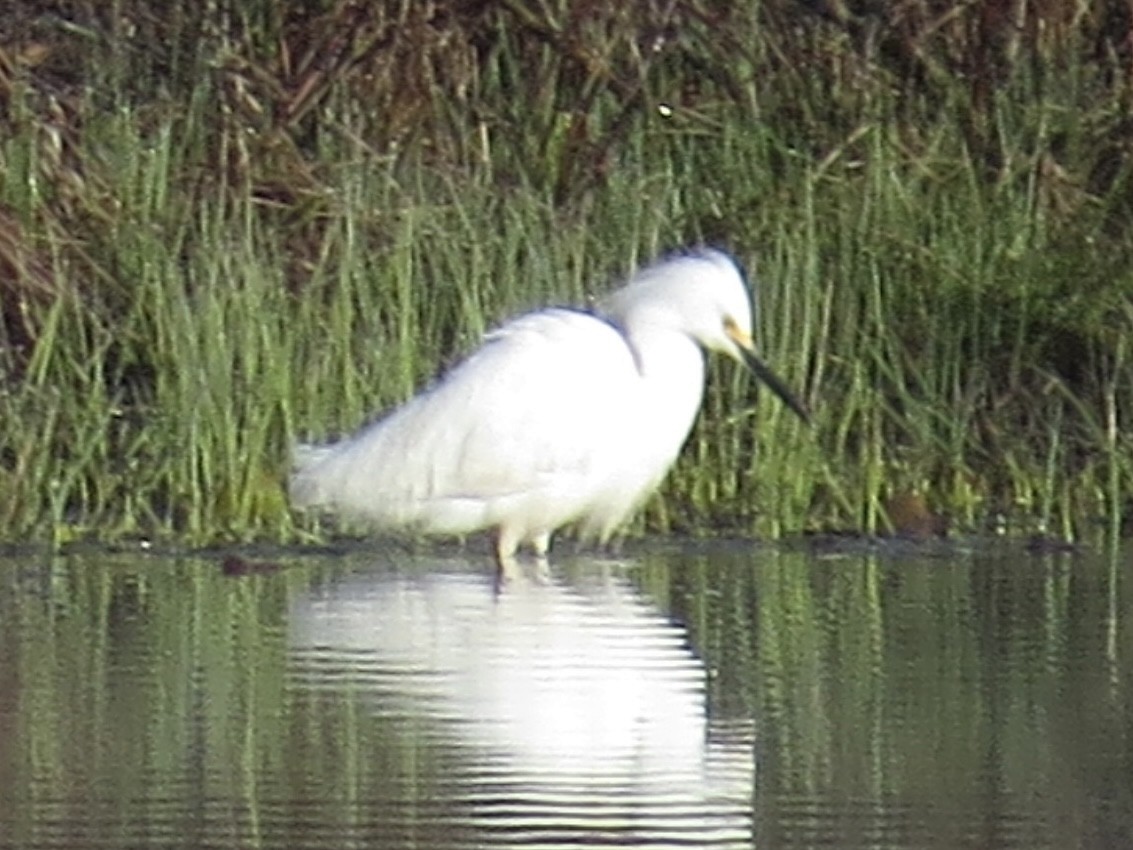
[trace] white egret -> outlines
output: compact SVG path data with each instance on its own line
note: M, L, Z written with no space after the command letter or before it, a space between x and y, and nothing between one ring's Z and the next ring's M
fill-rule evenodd
M704 350L719 352L747 364L804 421L807 411L753 351L751 301L740 270L730 256L709 248L674 256L640 271L591 311L551 307L515 318L487 335L484 345L423 393L344 440L324 446L299 445L289 488L293 506L334 511L386 527L432 534L459 534L493 530L497 565L506 574L520 546L530 545L541 559L546 556L553 532L566 525L576 525L583 536L606 540L661 482L685 442L701 403L705 373Z

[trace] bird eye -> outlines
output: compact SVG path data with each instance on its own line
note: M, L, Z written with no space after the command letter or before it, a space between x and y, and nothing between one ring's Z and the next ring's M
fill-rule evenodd
M744 348L749 348L751 345L751 340L749 335L741 329L737 322L730 315L723 318L723 329L726 336L731 340Z

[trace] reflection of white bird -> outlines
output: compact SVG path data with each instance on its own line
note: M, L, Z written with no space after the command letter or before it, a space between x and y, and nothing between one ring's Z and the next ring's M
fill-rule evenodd
M540 558L546 554L553 531L575 522L585 535L605 539L657 487L685 442L701 402L705 368L703 350L717 351L744 362L805 420L806 410L752 350L750 299L740 271L729 256L714 250L702 250L665 260L638 273L592 312L552 308L517 317L489 335L482 347L430 389L346 440L325 446L299 446L290 488L293 505L334 510L384 526L430 533L457 534L494 529L497 563L505 571L520 545L531 544Z
M399 558L396 573L362 568L293 597L288 619L292 682L302 690L330 689L359 700L383 725L375 737L388 747L401 730L419 753L405 778L413 794L398 791L399 774L391 774L379 785L403 804L430 796L422 765L431 765L445 777L446 816L461 817L491 830L491 846L673 846L752 847L751 803L755 780L754 729L749 718L708 717L704 665L693 655L685 630L673 624L628 582L578 568L568 580L550 577L544 582L514 582L498 594L487 577L452 563L423 563ZM361 735L359 757L366 759L367 736Z

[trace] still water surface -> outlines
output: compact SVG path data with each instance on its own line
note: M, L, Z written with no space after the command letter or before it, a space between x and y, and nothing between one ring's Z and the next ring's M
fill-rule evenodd
M430 556L388 552L281 558L274 573L226 575L216 559L109 556L23 557L0 561L0 847L363 847L396 848L524 847L1133 848L1133 597L1127 580L1130 553L1032 556L1012 547L972 552L820 554L717 545L643 547L618 560L564 557L549 573L495 587L486 561L474 556Z

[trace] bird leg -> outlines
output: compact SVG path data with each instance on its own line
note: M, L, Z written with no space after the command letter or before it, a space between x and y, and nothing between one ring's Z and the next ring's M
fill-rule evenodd
M497 568L497 583L502 584L519 577L520 569L516 556L519 541L517 536L511 531L501 526L496 531L494 538L495 557Z
M545 532L536 536L532 541L536 559L535 570L536 578L540 583L544 583L548 581L550 574L548 552L549 552L551 532Z

